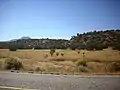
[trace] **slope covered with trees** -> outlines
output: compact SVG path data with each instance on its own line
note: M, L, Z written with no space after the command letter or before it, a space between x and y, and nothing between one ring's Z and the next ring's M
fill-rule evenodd
M8 42L1 42L0 44L0 48L10 48L25 49L34 49L32 48L37 49L49 49L53 48L58 49L66 49L68 46L68 40L58 39L17 39L19 40Z
M80 49L95 50L101 50L105 48L112 47L113 49L117 49L120 50L120 30L107 30L105 31L97 31L89 32L81 34L80 35L78 32L76 36L72 36L71 40L70 41L70 48L73 49Z
M76 36L72 36L70 40L60 39L32 39L27 37L16 40L17 39L7 42L0 42L0 48L1 48L5 49L3 48L16 49L14 48L19 49L33 49L31 48L38 49L49 49L53 48L58 49L68 49L68 48L73 50L77 49L81 50L79 49L95 50L100 50L110 47L114 48L112 49L120 50L120 30L107 30L105 31L97 31L89 32L81 34L80 35L78 32Z

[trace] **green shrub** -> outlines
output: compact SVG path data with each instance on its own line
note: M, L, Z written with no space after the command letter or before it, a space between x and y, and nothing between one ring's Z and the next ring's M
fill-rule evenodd
M56 52L56 56L59 56L59 52Z
M87 64L87 61L83 59L79 59L76 63L77 66L83 65L81 66L87 66L86 62Z
M6 67L5 65L6 69L13 69L18 70L22 68L23 67L22 62L21 62L16 58L9 58L5 60Z
M8 49L11 51L16 51L18 49L16 48L12 48L12 47Z
M50 49L50 54L52 57L55 52L55 49Z
M80 51L77 51L78 54L80 54Z
M64 56L64 53L61 53L61 56Z
M16 45L11 45L8 47L10 51L16 51L18 48L18 46Z

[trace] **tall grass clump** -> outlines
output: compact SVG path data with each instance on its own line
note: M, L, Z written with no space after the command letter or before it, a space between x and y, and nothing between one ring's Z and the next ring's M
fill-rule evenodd
M114 72L120 71L120 62L113 62L109 63L109 71Z
M24 67L23 66L23 65L21 61L20 61L16 58L9 58L5 60L5 65L6 63L5 67L6 69L10 69L19 70Z
M83 59L78 59L76 63L77 66L87 66L87 60Z
M78 72L88 72L89 71L87 67L81 66L77 66L79 67L76 67Z

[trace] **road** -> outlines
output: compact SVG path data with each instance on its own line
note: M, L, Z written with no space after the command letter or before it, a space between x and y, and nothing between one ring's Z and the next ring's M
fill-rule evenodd
M33 74L26 74L18 73L20 74L10 73L0 73L0 86L17 87L22 88L20 87L33 89L40 90L120 90L120 76L92 76L94 75L89 76L85 75L87 76L82 76L66 75L51 75L39 74L41 75Z

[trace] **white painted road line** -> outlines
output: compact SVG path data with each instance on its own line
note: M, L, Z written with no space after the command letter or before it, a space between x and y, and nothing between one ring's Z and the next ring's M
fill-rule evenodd
M0 86L0 89L7 89L20 90L37 90L35 89L30 89L22 88L12 87Z

